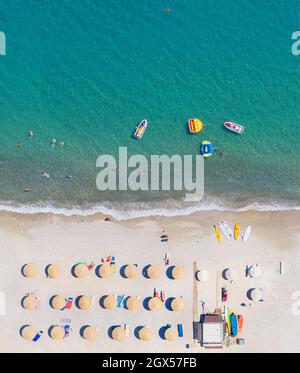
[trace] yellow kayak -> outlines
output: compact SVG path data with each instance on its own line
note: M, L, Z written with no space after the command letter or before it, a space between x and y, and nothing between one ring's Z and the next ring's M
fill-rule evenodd
M217 237L217 240L220 244L221 242L221 232L218 226L214 225L216 237Z
M240 234L240 226L239 224L235 224L234 229L234 239L237 240Z

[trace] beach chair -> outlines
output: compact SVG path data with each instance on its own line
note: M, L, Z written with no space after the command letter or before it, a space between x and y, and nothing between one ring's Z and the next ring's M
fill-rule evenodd
M35 336L32 340L33 342L37 342L39 340L43 333L44 332L40 330Z
M118 295L117 298L117 308L120 308L122 304L124 297L124 295Z
M177 326L178 334L179 337L183 337L184 336L183 331L183 325L182 324L178 324Z

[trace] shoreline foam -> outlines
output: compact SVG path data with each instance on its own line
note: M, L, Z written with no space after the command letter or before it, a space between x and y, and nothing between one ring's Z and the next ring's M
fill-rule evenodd
M165 217L188 216L198 213L207 212L231 212L235 213L244 212L273 212L296 211L300 211L300 206L296 205L292 205L275 203L250 203L239 207L235 207L221 203L211 202L196 203L192 204L191 203L184 205L184 202L174 203L174 201L168 201L168 204L158 203L153 204L141 203L129 203L118 208L114 207L112 203L105 203L84 208L77 206L57 206L52 203L20 204L14 204L10 202L6 202L0 201L0 212L6 212L26 215L47 214L59 215L68 217L75 216L80 216L84 217L93 216L99 214L112 216L115 220L120 221L137 218L156 217Z

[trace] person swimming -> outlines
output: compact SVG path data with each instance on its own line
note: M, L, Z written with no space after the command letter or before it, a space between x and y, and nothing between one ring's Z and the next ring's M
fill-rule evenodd
M57 142L57 140L53 138L50 142L50 144L53 148L56 144Z
M61 140L59 143L60 148L61 147L64 147L65 143L64 140Z
M34 134L35 133L31 130L30 129L27 133L27 135L29 138L33 138Z
M45 171L46 172L43 172L42 176L47 178L51 178L50 177L49 173Z

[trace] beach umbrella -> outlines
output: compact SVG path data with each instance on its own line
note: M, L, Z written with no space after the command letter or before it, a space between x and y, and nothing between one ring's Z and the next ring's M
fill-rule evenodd
M30 325L27 325L22 329L21 334L24 339L30 341L32 341L36 334L37 334L37 330Z
M124 272L126 278L135 278L137 276L138 272L138 267L136 265L128 264L130 265L126 265Z
M91 310L93 302L91 296L87 296L83 295L82 297L81 295L78 301L78 307L82 310Z
M55 325L50 328L50 333L49 333L52 339L58 341L62 341L65 335L64 327Z
M177 340L178 336L178 332L176 328L172 327L168 327L168 329L167 327L164 333L164 336L166 340L172 342Z
M156 297L153 297L149 300L148 305L149 309L152 311L157 311L161 309L163 303L160 298Z
M237 271L234 269L229 269L229 268L225 270L225 277L228 281L233 282L237 280Z
M148 341L152 339L154 334L152 329L148 326L145 326L141 328L138 333L139 337L140 340L144 341Z
M161 267L159 265L153 264L155 265L150 265L147 269L147 275L150 277L148 278L154 279L158 279L160 277L161 273Z
M174 298L171 303L171 307L173 311L178 312L180 312L184 310L185 306L184 300L181 296L180 298Z
M33 263L28 263L24 265L22 269L23 275L28 278L34 277L37 276L38 270L35 264Z
M64 307L66 303L65 298L59 295L55 295L51 300L51 305L54 309L59 310L60 310Z
M123 342L125 338L125 331L123 327L119 326L117 327L115 327L112 331L112 338L117 341L119 342Z
M50 264L47 268L47 276L51 278L56 278L60 276L61 270L59 264L53 263L54 264Z
M105 309L110 310L112 310L116 308L117 306L117 301L116 297L112 295L109 295L105 297L103 304Z
M262 289L256 289L256 288L251 291L251 295L250 295L252 300L255 302L261 301L264 297Z
M208 271L207 271L203 269L199 269L201 270L197 271L196 276L197 280L201 282L207 282L209 278L209 274Z
M34 295L30 294L30 295L25 296L25 298L23 298L23 307L28 310L33 310L37 308L38 304L38 298Z
M84 328L83 333L83 338L89 341L91 341L95 340L98 334L98 330L94 327L92 326L88 326Z
M185 270L184 266L174 266L172 270L172 275L173 279L182 279L185 275Z
M138 309L139 308L140 302L138 298L133 296L129 296L126 300L126 308L129 310L134 310L134 311Z
M258 278L262 276L262 269L260 265L254 265L249 268L249 273L250 277L254 278Z
M74 272L76 277L79 278L86 278L89 274L90 272L87 265L82 263L80 263L75 266Z
M105 263L101 265L99 269L99 276L102 278L106 278L111 277L114 272L114 268L109 263Z

